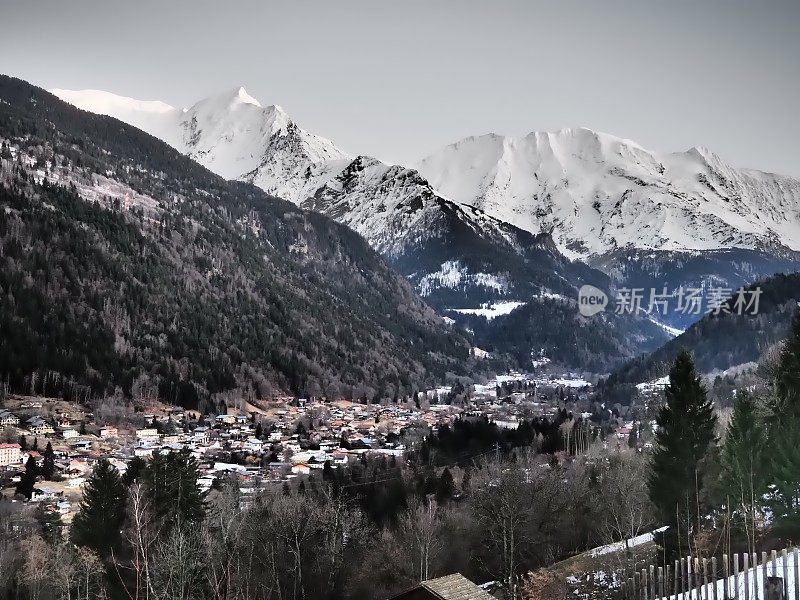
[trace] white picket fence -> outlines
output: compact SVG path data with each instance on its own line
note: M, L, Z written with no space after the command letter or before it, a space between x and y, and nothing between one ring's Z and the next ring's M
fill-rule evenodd
M800 600L800 554L797 547L769 553L753 554L735 554L730 557L723 555L722 560L690 557L674 561L673 566L651 566L623 582L621 586L622 598L629 600Z

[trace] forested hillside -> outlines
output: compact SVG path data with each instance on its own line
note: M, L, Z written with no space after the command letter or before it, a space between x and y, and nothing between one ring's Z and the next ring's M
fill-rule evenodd
M686 348L691 352L699 371L707 373L716 369L721 370L752 361L757 361L765 349L786 337L792 315L800 299L800 274L779 274L745 288L749 290L757 288L762 290L757 314L735 314L733 298L729 299L724 310L719 315L709 314L680 335L649 355L632 360L609 378L606 385L610 387L622 383L637 383L654 379L665 375L681 348Z
M280 392L366 396L408 392L451 371L463 373L468 353L468 340L450 330L357 234L325 217L301 210L248 184L226 182L157 139L117 120L83 112L20 80L0 76L0 137L2 141L0 196L0 375L12 391L75 395L101 394L119 387L127 394L154 395L189 406L213 399L213 394L237 388L257 398Z
M524 366L541 355L559 363L594 372L609 372L634 357L651 352L670 339L663 328L649 320L629 315L617 315L611 310L589 318L582 317L578 311L577 304L572 298L543 298L533 300L505 315L498 316L490 321L481 316L447 313L459 323L473 331L478 345L488 350L507 353Z

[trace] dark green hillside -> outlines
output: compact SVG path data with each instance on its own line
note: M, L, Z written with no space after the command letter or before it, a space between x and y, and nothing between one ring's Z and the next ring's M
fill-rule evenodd
M315 394L372 396L407 392L452 372L464 372L469 346L465 338L449 329L357 234L321 215L307 212L245 184L226 182L153 137L113 119L85 113L20 80L0 76L0 137L3 143L0 176L0 375L12 391L73 395L104 394L119 386L125 393L157 393L162 398L193 406L224 390L239 389L258 398L280 391ZM123 198L109 198L101 176L130 190ZM139 194L155 201L126 207L127 198ZM87 202L87 189L97 195Z
M687 348L692 354L698 371L707 373L716 369L721 370L751 361L757 361L763 350L786 337L791 316L800 298L800 274L779 274L754 284L746 289L760 287L762 291L757 315L739 315L723 312L718 315L707 315L684 332L651 354L631 361L611 376L606 383L609 387L622 383L637 383L654 379L665 375L681 348ZM732 307L732 298L728 303L728 308Z
M615 315L610 311L588 318L580 316L575 301L548 299L530 301L508 314L487 321L484 317L450 312L449 316L472 331L479 346L487 350L509 353L524 367L530 362L532 352L535 358L541 354L558 363L575 368L599 373L608 372L635 356L650 352L665 342L669 337L662 328L646 319Z

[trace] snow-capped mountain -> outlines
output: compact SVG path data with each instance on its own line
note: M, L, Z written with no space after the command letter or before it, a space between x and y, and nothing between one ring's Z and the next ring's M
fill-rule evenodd
M625 248L675 251L744 248L800 250L800 180L757 171L734 168L705 148L693 148L686 152L663 154L652 152L631 141L583 128L547 132L534 132L519 138L491 134L463 139L423 159L416 167L437 192L458 202L479 208L488 214L534 233L549 231L560 249L572 258L586 258Z
M189 108L179 109L158 101L141 101L97 90L50 90L59 98L87 111L112 116L154 135L226 179L237 179L253 183L272 194L297 203L304 198L309 169L321 165L343 168L351 159L330 141L303 130L277 105L263 107L241 87L201 100ZM317 167L314 174L322 176Z
M416 169L387 164L366 156L349 157L331 142L302 129L278 106L264 107L241 87L181 109L156 101L140 101L97 91L52 90L57 96L84 109L114 116L162 139L223 177L250 182L273 194L329 216L357 231L414 283L430 304L441 310L475 308L486 302L516 302L554 294L575 298L575 286L588 281L604 287L738 287L779 271L800 271L800 181L763 172L733 168L708 150L695 148L683 153L657 154L627 140L585 129L567 129L512 138L492 134L464 139L422 160ZM685 328L696 316L676 315L658 317L673 327Z
M155 135L223 177L247 181L310 210L320 212L354 229L403 273L407 275L434 306L470 307L493 299L524 299L539 293L569 293L585 279L598 283L602 275L581 265L573 267L560 255L548 236L536 236L487 215L481 210L440 197L415 170L362 156L351 159L329 141L309 133L298 126L277 106L264 107L241 88L199 102L187 109L177 109L161 102L140 101L94 90L77 91L51 90L55 95L83 109L115 117Z

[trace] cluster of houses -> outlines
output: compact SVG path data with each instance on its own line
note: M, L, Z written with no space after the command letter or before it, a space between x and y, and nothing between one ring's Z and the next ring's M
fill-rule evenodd
M234 474L245 490L287 482L329 468L341 468L365 453L401 457L407 451L404 433L413 428L430 431L461 417L485 417L501 428L516 428L524 418L552 414L565 405L564 381L539 382L506 376L486 385L471 388L466 402L450 403L450 388L439 388L406 400L377 404L285 398L249 412L232 408L223 414L204 416L180 408L161 405L150 414L137 414L137 422L98 425L89 412L54 410L47 399L27 400L9 408L0 408L0 482L4 483L3 493L9 495L31 455L40 464L44 447L49 441L55 454L56 481L40 481L36 486L35 499L50 498L55 508L69 519L69 500L79 500L81 488L97 460L105 457L123 473L132 457L147 458L158 452L186 450L196 457L201 470L200 486L211 487L218 478ZM576 403L588 403L589 383L579 382L567 396Z

